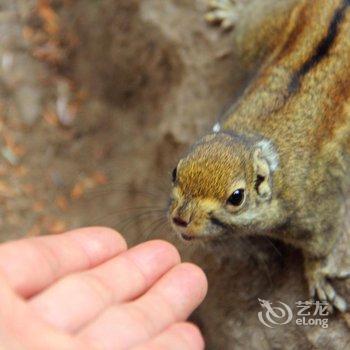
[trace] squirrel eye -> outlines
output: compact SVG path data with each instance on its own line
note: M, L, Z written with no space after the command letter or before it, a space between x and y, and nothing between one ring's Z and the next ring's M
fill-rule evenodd
M177 167L175 167L172 172L172 182L174 183L176 181L177 177Z
M239 206L243 203L244 199L244 189L237 189L237 190L233 192L230 196L227 201L228 204L235 206Z

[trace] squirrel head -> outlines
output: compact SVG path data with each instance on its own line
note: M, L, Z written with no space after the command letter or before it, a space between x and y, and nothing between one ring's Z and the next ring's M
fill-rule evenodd
M173 172L173 187L169 210L169 218L174 229L185 239L190 240L194 238L213 238L232 233L243 234L254 233L269 228L274 217L279 215L265 215L277 210L276 202L274 198L273 175L278 168L278 156L271 142L265 139L249 138L244 138L240 135L228 132L221 132L207 135L197 142L186 156L180 160Z

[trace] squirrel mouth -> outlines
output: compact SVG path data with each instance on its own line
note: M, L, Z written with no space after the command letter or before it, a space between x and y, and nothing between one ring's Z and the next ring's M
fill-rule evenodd
M195 237L188 235L184 233L181 233L182 240L183 239L187 241L190 241L194 239L195 239Z

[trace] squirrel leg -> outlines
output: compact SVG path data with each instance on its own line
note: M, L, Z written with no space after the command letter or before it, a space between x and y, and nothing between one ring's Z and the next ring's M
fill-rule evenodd
M304 262L305 268L305 274L309 287L309 293L312 298L317 298L321 301L325 301L329 303L331 312L335 308L341 312L346 312L348 308L347 303L344 298L338 295L331 283L331 279L343 279L350 278L350 271L337 271L337 267L333 263L332 259L326 258L322 259L312 258L305 256Z
M239 10L239 0L207 0L208 4L208 11L205 16L206 21L211 24L219 24L223 30L229 30L233 28L238 18Z

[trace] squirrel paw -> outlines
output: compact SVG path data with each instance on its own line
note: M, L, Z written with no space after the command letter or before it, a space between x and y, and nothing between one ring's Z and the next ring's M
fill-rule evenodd
M329 311L332 312L334 308L335 308L341 312L346 312L348 308L347 302L341 296L337 294L330 281L330 279L345 279L350 278L350 272L330 273L327 266L322 266L321 262L312 261L306 264L306 277L308 281L310 295L313 299L317 298L321 301L325 301L329 303Z
M235 0L208 0L208 11L205 16L206 21L211 24L219 24L223 30L229 30L233 28L237 20L238 16L238 11L237 6Z

